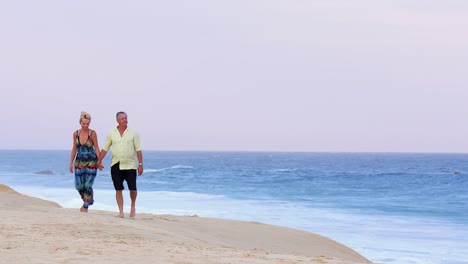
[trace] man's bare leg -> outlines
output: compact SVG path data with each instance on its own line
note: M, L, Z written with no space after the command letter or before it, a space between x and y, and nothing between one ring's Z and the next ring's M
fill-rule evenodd
M137 196L137 191L135 190L130 190L131 206L130 217L134 218L136 213L135 205Z
M117 215L117 217L124 218L123 205L123 191L121 190L116 190L116 199L119 210L119 215Z

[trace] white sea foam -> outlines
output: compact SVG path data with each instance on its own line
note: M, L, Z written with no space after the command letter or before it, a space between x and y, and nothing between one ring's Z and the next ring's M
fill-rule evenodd
M180 169L193 169L193 167L192 166L180 165L175 165L170 167L158 169L145 169L144 172L147 173L157 173L169 170Z

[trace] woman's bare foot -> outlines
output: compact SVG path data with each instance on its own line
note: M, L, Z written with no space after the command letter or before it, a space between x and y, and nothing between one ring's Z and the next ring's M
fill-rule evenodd
M134 218L136 213L136 212L135 208L131 208L130 215L131 218Z

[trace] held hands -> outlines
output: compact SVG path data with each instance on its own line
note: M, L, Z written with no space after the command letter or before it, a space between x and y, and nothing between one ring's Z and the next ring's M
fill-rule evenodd
M98 162L97 164L97 168L100 170L102 170L104 167L101 162Z

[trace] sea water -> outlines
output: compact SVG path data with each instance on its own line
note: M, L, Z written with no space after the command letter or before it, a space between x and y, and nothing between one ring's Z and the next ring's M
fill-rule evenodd
M138 188L137 213L187 215L260 222L309 231L328 237L346 245L376 263L401 264L453 264L468 263L468 154L386 153L302 153L262 152L182 152L144 151L144 174L138 177ZM74 186L74 177L68 170L70 151L50 151L0 150L0 182L7 185L24 194L54 201L67 208L79 208L82 203ZM95 203L90 209L116 211L115 194L109 173L110 153L104 161L106 168L98 173L94 185ZM129 193L125 192L125 211L129 211ZM48 169L49 174L37 173Z

